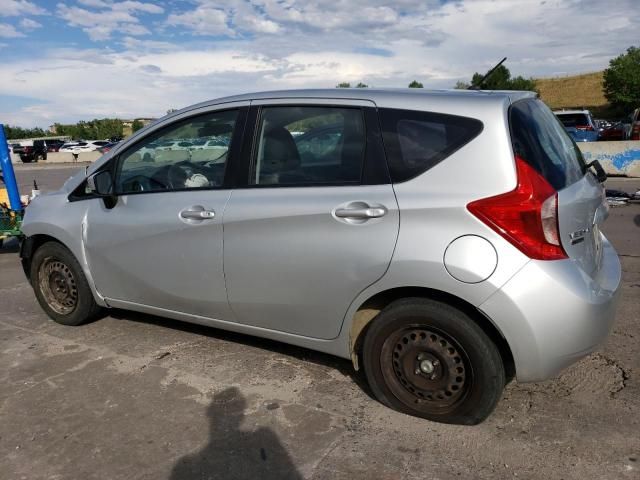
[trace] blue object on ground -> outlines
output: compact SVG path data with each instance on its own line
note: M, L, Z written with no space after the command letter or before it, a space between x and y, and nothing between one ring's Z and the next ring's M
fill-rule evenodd
M15 211L22 211L22 206L19 191L8 147L4 130L4 125L0 123L0 166L9 199L10 208Z

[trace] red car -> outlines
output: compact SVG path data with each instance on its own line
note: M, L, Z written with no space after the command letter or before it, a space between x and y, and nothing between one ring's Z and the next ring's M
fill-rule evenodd
M625 128L622 122L618 122L601 131L599 140L607 141L620 140L625 140Z
M630 140L640 140L640 108L637 108L633 113L632 119L630 136Z

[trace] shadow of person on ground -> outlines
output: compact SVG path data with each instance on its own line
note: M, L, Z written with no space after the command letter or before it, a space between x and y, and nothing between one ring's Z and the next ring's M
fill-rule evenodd
M267 480L274 479L302 479L288 453L281 444L276 434L270 429L265 427L241 429L247 402L238 389L234 387L225 390L215 396L207 412L209 419L210 430L208 444L197 452L180 458L173 468L170 480L257 479Z

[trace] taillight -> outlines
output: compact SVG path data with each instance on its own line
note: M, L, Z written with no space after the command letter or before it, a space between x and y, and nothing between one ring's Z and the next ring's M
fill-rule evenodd
M632 129L631 136L631 140L640 140L640 124L635 124Z
M518 182L515 190L506 193L472 202L467 205L469 211L515 246L530 258L542 260L554 260L568 258L560 243L558 220L557 192L538 172L521 158L516 156L515 160Z
M577 131L578 130L585 131L594 131L594 129L592 126L588 125L584 126L576 126Z

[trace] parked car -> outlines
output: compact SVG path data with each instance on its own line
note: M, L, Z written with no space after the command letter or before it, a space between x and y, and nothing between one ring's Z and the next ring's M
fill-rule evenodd
M549 109L531 92L340 90L334 89L251 94L207 102L179 111L138 132L67 181L60 191L35 198L25 211L21 260L41 308L58 324L77 325L97 317L103 308L127 309L269 338L351 359L356 369L363 368L374 396L390 408L440 422L474 424L490 415L510 378L525 382L546 380L595 349L611 331L620 289L621 269L617 254L600 229L608 213L602 182L607 178L597 161L586 165L579 149ZM188 135L227 141L227 152L176 149L158 152L165 161L145 161L141 151L150 156L149 145L180 141ZM321 148L299 148L305 140L317 139Z
M16 144L12 144L12 153L19 155L24 149L24 147L19 143L14 143Z
M593 142L598 140L598 130L588 110L564 110L560 111L554 111L555 115L560 119L566 130L576 142Z
M96 150L97 146L91 143L87 142L76 142L70 143L65 144L60 147L59 152L74 153L79 153L88 152Z
M604 141L625 140L625 125L621 122L616 122L605 128L600 132L599 139Z
M630 140L640 140L640 107L633 112L631 121L630 132L629 136Z
M110 150L116 146L119 142L109 142L104 145L100 146L97 150L102 154L109 152Z
M46 143L47 151L50 152L58 152L61 147L63 146L65 142L61 140L46 140L45 143Z
M37 162L40 160L47 160L47 148L44 140L34 140L28 144L24 145L22 150L20 153L20 158L23 163L29 163L33 161Z

